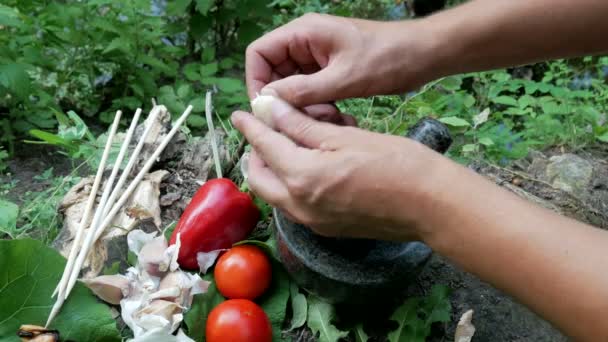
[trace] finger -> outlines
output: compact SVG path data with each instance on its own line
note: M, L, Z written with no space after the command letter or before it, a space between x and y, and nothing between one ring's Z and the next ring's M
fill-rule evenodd
M345 73L342 67L331 63L329 66L315 73L294 75L269 83L260 90L261 94L267 89L271 89L282 98L296 107L301 108L311 105L331 102L345 98L348 94L343 88L344 80L348 77Z
M309 148L322 149L322 144L331 137L335 136L339 127L335 125L315 120L307 116L280 98L274 97L273 101L271 105L273 123L277 129L298 144Z
M283 135L275 131L249 113L238 111L231 116L233 125L243 134L245 138L251 145L261 159L265 161L269 168L273 170L278 176L283 176L288 173L295 167L297 167L299 151L295 143Z
M342 124L343 119L339 111L335 105L331 104L318 104L305 107L302 110L306 115L314 119L319 121L328 122L336 124Z
M250 156L249 162L248 179L249 186L254 193L273 206L281 206L288 197L288 190L278 177L274 174L272 170L265 166L264 162L254 150Z
M281 73L290 74L286 69L295 67L295 63L289 61L289 39L295 34L298 29L298 25L291 23L276 29L262 36L249 45L246 51L246 57L245 66L248 95L252 99L259 93L264 86L271 82L271 76L274 68L285 63L286 65L281 67Z
M358 127L358 123L356 118L354 116L347 114L341 114L342 123L341 124L345 126Z

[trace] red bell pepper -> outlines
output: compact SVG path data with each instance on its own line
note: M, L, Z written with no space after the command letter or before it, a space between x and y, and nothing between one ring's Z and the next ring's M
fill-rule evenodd
M196 193L180 218L170 240L172 246L176 241L179 232L181 245L177 261L182 268L192 270L198 268L197 259L197 253L230 248L235 243L247 238L255 227L260 217L260 211L249 194L241 191L232 181L226 178L208 180Z

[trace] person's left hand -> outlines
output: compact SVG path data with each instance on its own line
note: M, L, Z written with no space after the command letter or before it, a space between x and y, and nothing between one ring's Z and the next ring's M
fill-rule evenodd
M279 208L295 221L307 225L321 235L359 237L398 240L418 239L421 235L418 224L422 206L427 205L431 173L441 171L440 163L446 158L424 146L410 139L369 132L353 127L345 127L314 120L279 99L273 102L273 124L280 133L271 129L251 114L244 112L235 112L232 117L234 126L242 132L254 149L249 159L248 182L252 191L273 206Z

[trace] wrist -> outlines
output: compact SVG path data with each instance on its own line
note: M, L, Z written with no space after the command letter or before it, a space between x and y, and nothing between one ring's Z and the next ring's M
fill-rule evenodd
M399 83L392 86L391 93L399 93L416 89L431 81L447 75L451 73L452 63L449 63L452 49L447 46L441 30L435 27L426 19L416 19L406 21L382 23L378 29L380 33L377 40L382 42L380 50L384 52L383 64L392 66L391 74L387 75L389 80L395 80Z

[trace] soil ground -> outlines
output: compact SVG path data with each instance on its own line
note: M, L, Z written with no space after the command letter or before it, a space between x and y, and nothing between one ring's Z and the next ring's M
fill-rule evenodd
M424 294L436 283L448 285L452 290L451 300L453 308L452 320L449 324L435 327L430 341L452 341L456 324L461 314L470 309L474 310L473 322L477 329L473 341L511 341L515 342L532 341L564 341L568 340L549 324L502 292L494 288L437 255L435 255L420 276L417 282L407 291L414 295ZM58 155L54 149L36 146L28 147L19 151L19 156L9 161L10 180L6 177L0 179L2 183L12 180L18 180L16 186L9 192L8 197L17 203L21 203L22 195L27 191L41 191L48 184L44 181L36 181L33 177L42 173L50 167L54 167L54 175L66 175L75 167L68 158ZM300 330L291 334L295 341L314 341L309 330ZM605 158L604 151L599 152L595 154L599 160ZM372 336L372 341L382 341Z

